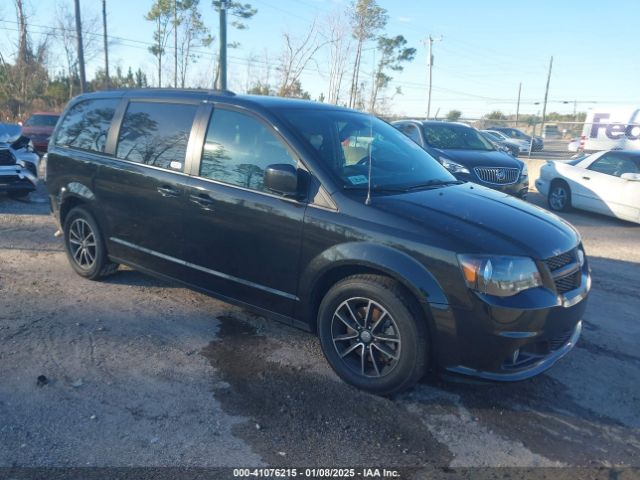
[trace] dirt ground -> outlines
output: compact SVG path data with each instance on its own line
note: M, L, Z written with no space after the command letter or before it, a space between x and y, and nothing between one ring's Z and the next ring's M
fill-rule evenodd
M41 191L22 203L0 196L0 467L15 466L372 466L418 466L428 470L473 466L617 466L640 466L640 295L640 226L576 211L565 216L581 231L593 270L593 289L584 322L583 335L574 351L545 374L518 384L465 384L429 377L413 390L390 399L364 394L342 383L325 363L315 337L185 289L172 286L125 268L104 282L90 282L75 275L68 264ZM532 193L530 200L541 205L543 199Z

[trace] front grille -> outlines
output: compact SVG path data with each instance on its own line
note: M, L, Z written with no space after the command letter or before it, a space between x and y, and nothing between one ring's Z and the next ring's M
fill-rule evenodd
M577 249L572 250L545 260L545 263L550 271L554 281L557 293L562 294L578 288L581 282L581 268L578 262L577 253ZM567 273L562 272L567 269Z
M517 181L521 171L517 168L487 167L476 167L474 170L479 179L484 182L494 184L502 185L515 183Z
M582 272L578 271L570 275L556 279L555 280L556 289L558 293L565 293L575 289L580 286L581 277L581 273Z
M576 260L575 257L575 253L573 250L548 259L545 262L549 268L552 272L567 265Z
M9 149L5 148L6 149L0 149L0 165L13 165L16 163L14 157L12 153Z

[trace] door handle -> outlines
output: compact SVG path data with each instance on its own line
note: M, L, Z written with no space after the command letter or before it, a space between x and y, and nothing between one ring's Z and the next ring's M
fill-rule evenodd
M590 180L590 177L585 176L581 177L586 180Z
M207 194L201 193L203 194L193 194L189 196L190 201L199 205L204 208L209 209L216 201Z
M180 195L181 191L172 187L167 185L165 185L158 187L157 190L162 196L167 197L176 197Z

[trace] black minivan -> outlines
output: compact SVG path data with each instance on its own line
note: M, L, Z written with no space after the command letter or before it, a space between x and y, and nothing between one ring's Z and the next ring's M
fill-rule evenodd
M93 280L115 272L119 263L165 278L318 334L328 362L345 381L373 393L388 394L411 387L430 369L494 380L521 380L546 370L576 344L590 286L589 268L578 232L555 215L488 188L459 181L425 151L392 126L372 116L338 107L306 101L203 91L143 89L86 94L71 100L50 142L46 181L52 210L62 227L67 256L76 273Z

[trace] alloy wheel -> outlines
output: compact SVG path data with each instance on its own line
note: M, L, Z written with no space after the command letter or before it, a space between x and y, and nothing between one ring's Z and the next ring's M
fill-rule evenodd
M395 367L400 359L401 347L401 339L399 329L394 319L383 306L371 299L360 297L354 297L342 302L334 312L331 323L331 333L333 344L340 358L353 372L366 377L382 377L390 373Z
M551 207L555 210L561 210L565 207L567 200L568 196L565 187L559 186L553 189L551 193L549 198Z
M86 270L92 268L96 260L96 251L97 247L95 234L87 221L82 218L76 218L71 224L69 228L69 237L68 241L72 257L78 266Z

